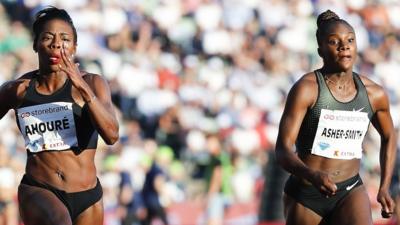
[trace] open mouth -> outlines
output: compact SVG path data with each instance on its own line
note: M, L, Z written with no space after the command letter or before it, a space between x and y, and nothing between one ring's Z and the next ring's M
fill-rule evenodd
M51 55L49 58L50 64L59 64L61 60L61 58L57 55Z
M343 56L339 56L339 61L351 61L352 60L352 56L350 55L345 55Z

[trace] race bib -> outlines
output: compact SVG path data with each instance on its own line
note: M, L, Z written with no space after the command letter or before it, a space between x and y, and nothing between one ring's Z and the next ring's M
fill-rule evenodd
M362 156L362 144L369 125L368 112L351 111L331 110L323 109L322 108L317 130L311 152L312 154L335 159L352 159L356 158L360 159Z
M72 103L66 102L55 102L44 104L24 107L17 110L17 114L21 132L24 137L26 147L29 151L34 153L49 150L65 150L77 145L75 125L72 107Z

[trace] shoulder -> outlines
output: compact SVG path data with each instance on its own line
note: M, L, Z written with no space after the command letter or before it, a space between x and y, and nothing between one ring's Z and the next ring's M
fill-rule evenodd
M33 71L26 73L17 78L18 79L8 81L2 84L1 88L1 92L3 96L6 92L9 96L9 97L13 96L17 97L25 94L26 89L27 89L32 78L34 73L34 71Z
M96 93L103 92L110 89L109 88L108 81L102 76L98 74L90 73L85 71L81 71L82 75L83 78L86 82Z
M318 87L318 84L316 76L314 72L310 72L305 74L294 84L299 88L313 88Z
M366 76L364 75L360 75L360 74L358 75L364 85L367 90L367 91L370 96L370 92L372 94L380 93L378 94L384 94L384 92L385 92L383 87L370 79Z
M34 70L23 74L16 79L17 80L29 80L29 81L37 74L38 70Z
M92 82L104 82L106 81L104 77L98 74L92 73L90 73L86 71L81 71L83 79L87 82L89 83Z
M102 76L98 74L90 73L85 71L81 71L83 79L92 87L98 87L100 84L100 87L107 84L108 83L106 79Z
M8 81L2 84L0 88L0 101L9 108L14 108L19 105L25 95L26 91L29 86L29 83L32 78L34 70L25 74L14 80Z
M290 90L288 98L293 100L300 101L301 101L308 104L306 105L310 105L312 104L316 101L318 94L318 84L316 76L314 72L310 72L306 74L305 74L297 81L295 83Z
M362 75L358 75L360 78L366 89L368 97L372 106L374 110L378 110L382 104L389 104L388 101L388 96L384 88L380 85L370 79L366 76Z

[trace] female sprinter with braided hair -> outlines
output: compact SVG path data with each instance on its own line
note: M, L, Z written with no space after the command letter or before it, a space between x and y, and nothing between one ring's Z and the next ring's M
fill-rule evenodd
M318 28L316 34L318 45L318 53L323 60L322 68L304 75L301 79L296 82L289 92L284 112L281 119L276 147L276 156L281 166L291 174L286 183L284 199L286 223L302 225L332 224L351 225L365 225L372 224L372 218L370 204L366 189L359 175L363 139L371 122L381 136L380 160L381 168L381 179L377 200L382 205L382 217L390 217L394 210L394 203L389 194L389 186L394 165L396 145L395 133L390 113L388 96L381 87L366 77L353 72L353 68L357 55L357 50L355 32L351 25L329 10L319 15L317 21ZM296 153L291 149L296 145Z
M25 174L22 179L18 191L18 197L21 217L25 225L103 225L102 189L96 174L94 159L99 134L107 144L113 144L118 138L118 125L111 101L110 91L106 81L101 76L81 71L74 62L74 56L77 44L77 34L71 18L65 10L50 7L39 11L33 24L33 48L38 56L38 69L27 73L13 81L9 81L0 87L0 118L4 116L10 109L14 109L18 126L25 141L25 146L28 154Z

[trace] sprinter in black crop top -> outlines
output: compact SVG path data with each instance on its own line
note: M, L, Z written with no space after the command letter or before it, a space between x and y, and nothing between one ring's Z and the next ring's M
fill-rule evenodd
M18 197L21 217L25 225L88 225L103 225L102 189L99 181L96 176L94 158L97 146L98 133L107 144L114 144L118 139L118 125L111 99L109 87L105 79L101 76L80 71L74 60L77 43L77 34L71 18L65 10L49 7L37 12L33 27L33 48L38 56L39 66L38 70L27 73L18 79L3 84L0 89L0 119L11 109L14 110L18 126L23 137L28 155L25 174L18 189Z
M316 35L318 44L318 53L323 60L322 68L304 75L290 90L280 123L278 136L276 144L276 157L280 165L291 174L285 186L284 204L285 208L286 223L292 225L343 224L360 225L372 225L372 218L369 197L359 174L362 151L362 143L370 123L376 128L381 137L380 159L381 167L381 181L377 199L382 207L382 216L387 218L391 216L394 210L394 203L389 193L389 186L393 170L396 151L396 141L394 128L390 113L388 97L383 88L366 77L353 73L353 66L356 61L357 53L356 39L354 29L344 20L339 18L334 12L328 10L318 16L317 23L318 27Z

